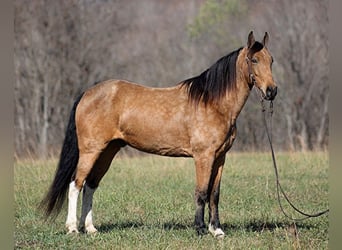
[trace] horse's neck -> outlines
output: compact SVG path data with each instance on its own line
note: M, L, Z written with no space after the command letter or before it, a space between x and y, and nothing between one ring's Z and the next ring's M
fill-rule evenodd
M237 87L236 91L232 92L234 93L229 93L225 101L226 102L223 106L227 109L226 113L229 114L230 118L228 119L236 120L236 119L240 113L246 102L250 92L250 88L249 90L247 83L243 83L247 85L247 88L245 88ZM240 84L242 84L241 83L237 83Z
M244 48L240 53L240 54L237 60L236 81L236 88L229 92L227 94L223 101L222 109L227 109L224 112L228 113L231 117L231 118L235 120L241 111L244 105L245 104L250 93L250 89L248 85L248 70L247 65L245 60L246 54Z

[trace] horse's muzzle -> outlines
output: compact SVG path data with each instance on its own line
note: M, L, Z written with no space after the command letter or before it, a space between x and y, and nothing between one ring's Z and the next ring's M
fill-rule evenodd
M277 86L273 87L267 87L265 97L266 100L270 101L274 100L275 96L276 98L277 92Z

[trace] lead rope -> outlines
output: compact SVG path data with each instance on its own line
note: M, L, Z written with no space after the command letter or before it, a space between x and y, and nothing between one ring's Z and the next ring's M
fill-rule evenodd
M272 125L273 107L273 103L271 100L270 105L270 131L269 131L267 123L266 114L266 109L265 107L263 98L261 98L261 102L263 117L264 124L271 151L273 164L274 169L276 178L277 196L278 203L282 212L284 216L291 220L296 221L301 221L309 218L318 217L325 214L329 212L329 209L313 214L309 214L304 212L299 209L291 202L286 194L283 189L280 183L279 178L278 170L276 162L275 155L272 142ZM288 203L295 211L304 216L305 217L299 218L294 218L287 214L285 211L281 202L280 191L281 193Z

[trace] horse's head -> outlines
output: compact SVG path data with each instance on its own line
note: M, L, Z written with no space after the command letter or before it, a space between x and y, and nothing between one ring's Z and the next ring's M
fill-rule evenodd
M247 55L246 59L248 67L248 80L251 86L254 85L262 91L262 97L266 100L273 100L277 94L277 87L274 81L272 73L272 67L273 59L267 48L267 44L269 39L268 33L266 32L264 37L262 43L255 41L254 36L252 30L249 34L247 44Z

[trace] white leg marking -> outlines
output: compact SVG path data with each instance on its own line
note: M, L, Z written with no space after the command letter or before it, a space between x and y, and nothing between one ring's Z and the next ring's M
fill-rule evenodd
M82 212L80 222L80 227L86 230L85 231L85 232L90 233L96 233L97 231L98 230L94 227L92 219L92 207L93 195L95 191L96 190L91 188L85 184L83 188L82 210Z
M209 231L215 238L219 239L223 239L225 234L221 228L214 229L213 225L211 224L209 224Z
M66 226L68 230L68 233L78 233L77 224L77 218L76 214L77 210L77 202L78 196L80 191L76 188L75 183L76 182L72 181L69 186L68 203L68 211L66 223Z

